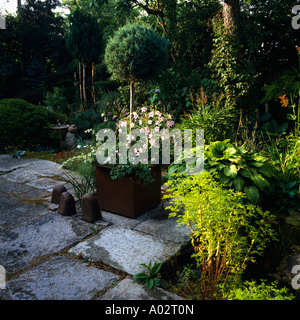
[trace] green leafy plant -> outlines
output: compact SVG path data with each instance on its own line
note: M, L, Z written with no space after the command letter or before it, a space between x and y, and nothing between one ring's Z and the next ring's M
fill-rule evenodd
M1 133L0 140L0 149L9 146L15 146L22 145L22 147L31 147L39 144L43 146L55 145L58 141L58 137L57 133L52 136L53 132L49 128L51 124L55 123L58 116L58 114L51 110L49 110L45 107L40 105L34 105L24 100L18 99L2 99L0 102L0 129ZM58 119L63 120L63 116Z
M252 154L243 146L237 147L231 144L228 139L221 141L216 141L207 146L205 152L205 168L209 173L218 172L218 178L221 183L238 191L243 191L252 204L256 204L259 200L261 191L265 191L270 185L269 180L273 175L272 167L268 163L267 158L257 153Z
M147 266L146 264L140 264L140 265L146 268L147 270L146 274L145 272L138 273L133 276L134 282L136 282L142 284L146 284L147 288L150 290L155 286L159 286L160 284L160 279L156 277L155 277L158 273L161 268L162 264L155 261L153 267L152 264L152 259Z
M267 284L265 280L261 280L259 284L255 281L248 281L244 282L242 286L238 286L232 289L229 293L225 293L225 298L228 300L291 300L296 299L294 295L290 293L286 287L278 288L278 284L276 281L269 284Z
M190 113L186 114L180 118L181 122L180 127L183 129L204 129L205 135L205 143L208 144L211 142L219 140L225 136L233 139L235 131L235 123L237 123L237 116L235 108L233 108L232 104L228 101L223 93L219 95L213 94L211 98L209 98L201 86L200 92L195 94L190 90L190 98L194 109Z
M235 190L244 192L248 200L253 204L257 204L260 198L260 194L262 191L271 192L269 189L270 185L269 179L273 176L273 168L268 162L267 158L258 153L251 153L243 146L237 147L230 143L229 139L213 142L205 147L204 154L205 160L204 165L204 169L210 173L217 173L216 177L222 184L228 188L234 188ZM169 168L169 175L170 177L175 173L184 173L186 168L186 164L175 164L173 162Z
M92 164L81 163L73 172L66 174L65 175L64 180L71 184L74 190L76 196L79 200L81 204L82 197L87 193L95 193L96 187L96 175L95 168Z
M112 167L110 174L112 179L114 180L118 179L122 179L125 175L134 175L138 182L142 184L146 184L154 182L154 179L152 178L150 169L147 166L140 163L136 164L132 164L131 163L127 164L120 164L115 167Z
M112 77L117 80L126 80L130 82L130 114L133 112L134 86L137 80L146 80L150 79L161 71L162 67L166 64L167 58L167 48L168 42L149 27L136 23L128 24L119 29L109 41L106 48L104 59L108 69L108 71L112 73Z
M262 254L268 242L276 237L272 227L273 215L257 206L252 204L243 204L241 200L245 199L245 194L241 192L227 189L208 172L204 170L203 174L190 176L176 175L172 181L168 181L168 194L163 197L170 200L170 206L166 208L171 212L169 217L177 217L178 226L187 226L191 232L191 243L194 249L193 257L199 270L199 276L196 284L198 295L201 299L210 299L220 297L219 284L226 286L238 281L248 263L256 261L257 256Z

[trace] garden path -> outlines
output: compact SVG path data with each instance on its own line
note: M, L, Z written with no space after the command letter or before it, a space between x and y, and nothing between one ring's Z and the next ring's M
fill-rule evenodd
M58 205L51 203L52 188L58 184L64 184L67 190L74 195L72 186L63 181L65 170L61 169L57 163L38 159L15 159L5 155L0 155L0 263L6 270L5 290L0 285L0 300L88 300L92 299L111 300L131 300L182 299L177 296L160 288L155 288L150 291L143 286L132 282L132 275L145 270L139 263L147 263L151 260L166 263L178 254L189 242L186 229L177 227L175 219L168 219L167 215L161 212L159 207L147 212L136 219L132 219L102 211L102 218L93 224L81 220L80 207L77 202L77 213L72 216L60 216L57 211Z

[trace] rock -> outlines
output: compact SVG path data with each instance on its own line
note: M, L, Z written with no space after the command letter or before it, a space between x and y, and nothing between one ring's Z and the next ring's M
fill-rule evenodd
M91 261L100 261L113 267L133 275L139 272L145 272L144 268L139 264L144 263L149 263L150 260L164 263L180 251L181 245L171 242L165 242L155 237L126 228L114 226L109 226L93 237L85 241L81 242L69 250L69 252L87 258Z
M77 126L73 124L69 126L68 131L71 133L76 134L78 130Z
M76 144L76 140L75 135L74 133L68 132L66 135L65 141L64 142L64 146L67 150L71 150Z
M52 193L51 202L54 203L59 204L60 198L60 197L62 193L67 191L65 187L62 185L56 185L53 189Z
M76 259L68 258L64 256L54 257L43 263L27 271L16 278L7 282L7 290L0 290L0 300L2 291L6 299L19 300L91 300L99 291L104 290L118 280L118 276L106 271L87 266Z
M76 214L75 202L74 198L68 191L61 193L60 198L58 210L59 215L68 216Z
M97 199L90 193L86 193L82 198L82 220L92 223L100 219L101 219L102 216L100 211Z
M144 285L139 285L141 284L134 283L132 279L127 278L118 283L118 285L108 290L100 299L103 300L184 300L183 298L171 293L164 290L162 288L154 287L150 290Z

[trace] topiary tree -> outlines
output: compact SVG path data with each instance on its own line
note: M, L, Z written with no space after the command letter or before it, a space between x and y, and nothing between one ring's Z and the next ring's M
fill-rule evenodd
M168 42L149 27L136 23L128 24L118 30L108 43L106 49L104 61L107 66L109 72L112 73L112 78L116 80L125 80L130 82L130 116L131 116L133 109L134 85L137 80L146 80L150 79L159 73L167 60L167 48Z

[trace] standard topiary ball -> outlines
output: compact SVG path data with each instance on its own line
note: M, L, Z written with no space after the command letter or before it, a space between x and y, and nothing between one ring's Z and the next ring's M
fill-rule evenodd
M133 24L128 24L118 30L115 34L109 41L106 48L105 57L105 62L109 71L114 79L119 80L147 80L159 73L167 61L167 50L168 42L149 27L135 23Z

